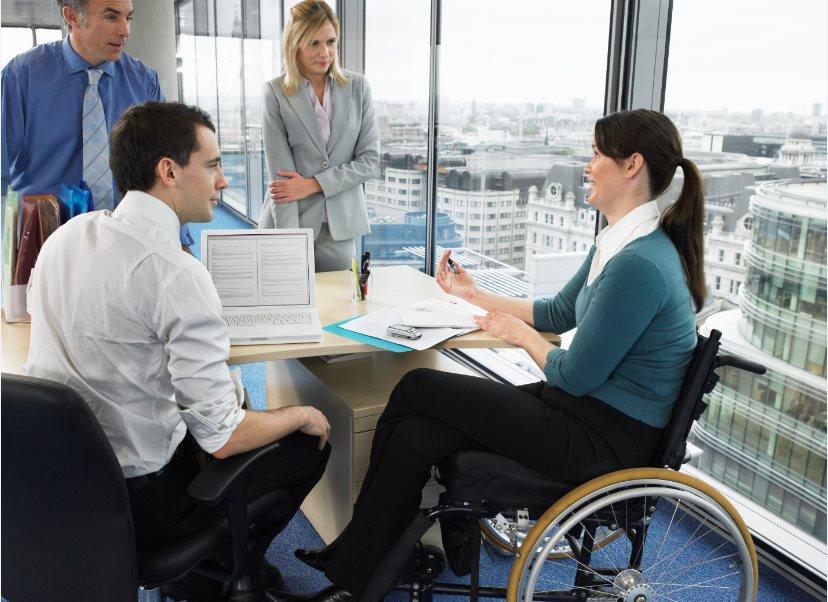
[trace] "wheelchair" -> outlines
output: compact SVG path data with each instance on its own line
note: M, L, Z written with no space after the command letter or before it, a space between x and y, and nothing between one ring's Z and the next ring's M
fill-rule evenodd
M758 591L758 560L749 531L733 505L708 483L678 470L688 461L686 440L692 425L708 407L702 396L713 390L719 378L715 370L726 365L763 375L765 366L719 352L721 333L713 329L708 338L700 335L687 374L658 451L651 466L617 471L582 484L563 482L534 471L509 458L478 450L459 452L438 465L438 480L446 488L437 507L422 510L378 567L363 599L381 599L391 588L408 592L410 600L430 601L434 594L505 598L510 602L529 600L609 600L633 602L722 599L753 601ZM448 561L457 576L471 575L470 585L434 582L447 561L440 550L418 543L422 535L439 518L445 537L447 525L465 534L460 552L450 551ZM480 550L483 537L502 553L515 556L506 588L479 585ZM407 570L409 576L400 584L397 579Z

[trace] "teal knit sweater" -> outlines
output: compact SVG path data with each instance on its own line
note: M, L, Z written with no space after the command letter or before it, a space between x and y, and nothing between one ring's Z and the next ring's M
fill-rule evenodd
M534 324L539 331L562 333L577 327L577 332L568 350L552 349L548 354L544 371L549 384L576 396L588 395L599 399L633 418L655 427L664 427L669 421L673 404L677 398L696 343L696 333L693 306L677 251L664 231L660 227L650 234L632 241L610 260L592 284L586 285L595 245L577 273L553 299L538 299L533 304Z

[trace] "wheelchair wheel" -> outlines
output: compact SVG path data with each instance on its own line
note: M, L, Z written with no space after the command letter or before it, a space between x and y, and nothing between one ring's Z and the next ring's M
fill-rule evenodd
M585 599L630 602L708 600L712 598L753 602L758 590L758 567L755 549L748 530L735 508L715 489L697 478L671 470L651 468L618 471L595 479L578 487L562 498L541 517L525 539L522 548L533 552L518 555L510 573L507 601ZM599 528L608 525L623 532L624 536L599 548L593 544ZM567 541L574 554L573 558L547 562L548 556L562 541Z
M527 535L536 522L530 521L529 526L525 528L520 527L514 519L506 518L504 524L494 519L484 518L479 520L479 525L484 542L488 543L495 551L504 556L513 556L517 554ZM618 529L613 530L606 526L601 526L596 534L595 550L607 545L622 535L622 531ZM554 560L572 557L572 552L567 541L561 539L548 554L548 560ZM538 549L543 545L541 541Z

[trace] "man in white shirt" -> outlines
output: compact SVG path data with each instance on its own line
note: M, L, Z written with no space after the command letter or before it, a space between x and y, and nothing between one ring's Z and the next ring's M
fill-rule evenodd
M280 452L258 467L244 485L249 500L276 487L289 487L294 503L290 509L274 508L253 526L251 564L258 566L259 582L279 587L279 572L264 566L263 554L322 475L330 451L328 422L318 410L303 405L258 412L242 409L243 389L226 365L230 344L217 292L205 267L178 244L181 223L210 221L221 190L227 186L214 127L208 115L198 108L176 103L148 102L128 109L111 131L110 161L114 177L125 197L114 211L100 211L78 216L57 230L43 246L31 278L29 302L32 324L27 370L30 375L65 383L80 393L90 405L114 449L128 484L137 542L145 544L191 533L223 517L225 509L197 507L185 490L199 470L199 450L221 459L280 440ZM204 599L208 592L189 589L190 599Z

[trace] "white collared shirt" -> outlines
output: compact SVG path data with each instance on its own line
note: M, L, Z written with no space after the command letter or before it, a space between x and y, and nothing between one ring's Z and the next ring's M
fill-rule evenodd
M587 286L590 286L601 273L608 262L628 244L638 238L648 235L658 228L660 215L656 201L651 201L638 206L613 225L605 227L596 237L596 251L593 257L587 280Z
M31 277L28 304L32 322L28 360L25 369L29 375L61 382L76 390L88 402L108 438L127 478L154 472L166 465L189 429L202 448L211 453L223 447L244 416L241 385L234 381L226 364L229 351L228 329L221 317L221 302L208 272L198 260L180 249L178 216L165 203L143 192L129 191L114 211L99 211L77 216L58 229L44 244Z

